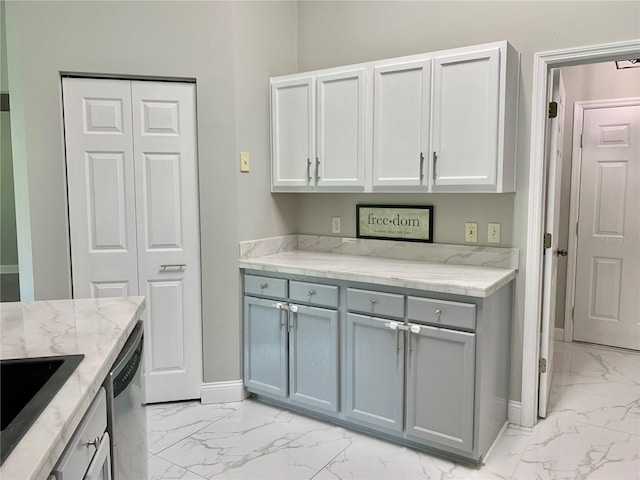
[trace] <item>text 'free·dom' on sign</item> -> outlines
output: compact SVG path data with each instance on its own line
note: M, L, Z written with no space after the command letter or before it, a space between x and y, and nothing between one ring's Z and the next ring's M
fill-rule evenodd
M365 238L423 242L433 243L433 206L410 206L388 205L356 205L356 212L357 238Z

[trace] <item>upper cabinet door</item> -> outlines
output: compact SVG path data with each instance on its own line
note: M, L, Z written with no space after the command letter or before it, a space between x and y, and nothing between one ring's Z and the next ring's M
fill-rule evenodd
M297 191L314 190L315 147L314 143L315 121L315 104L314 77L308 76L292 80L272 81L271 86L272 169L272 191Z
M500 48L492 48L487 50L437 57L434 61L433 127L431 164L433 191L498 191L498 185L500 88Z
M425 179L427 165L425 158L428 154L430 87L430 60L426 59L418 61L374 67L373 173L373 190L426 191L428 183Z
M357 69L337 73L318 75L316 79L317 97L317 145L314 174L318 190L364 190L365 132L365 69Z

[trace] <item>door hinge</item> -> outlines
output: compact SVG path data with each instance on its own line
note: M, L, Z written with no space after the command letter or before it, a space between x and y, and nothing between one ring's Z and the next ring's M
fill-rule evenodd
M539 361L539 373L546 373L547 369L547 360L544 358L540 358Z
M579 230L579 222L576 222L576 236L578 236Z
M558 113L558 106L557 102L550 102L549 105L548 114L548 118L552 119L557 117Z
M580 148L583 148L583 134L581 134L580 139Z
M545 232L544 237L543 245L545 249L550 248L551 248L552 244L552 234L548 233L546 233Z
M575 307L574 305L572 308L571 316L572 320L574 319Z

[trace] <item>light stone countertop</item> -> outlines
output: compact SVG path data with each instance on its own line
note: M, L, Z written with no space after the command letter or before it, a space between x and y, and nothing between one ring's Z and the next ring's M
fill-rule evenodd
M46 479L74 432L103 382L145 307L145 297L125 297L120 298L86 299L5 303L0 304L0 335L1 341L0 358L4 359L74 354L85 354L84 359L51 401L0 468L0 480Z
M467 265L460 265L391 258L339 254L314 251L294 250L250 258L241 258L239 262L241 268L260 271L309 276L390 286L477 297L487 297L515 278L517 269Z

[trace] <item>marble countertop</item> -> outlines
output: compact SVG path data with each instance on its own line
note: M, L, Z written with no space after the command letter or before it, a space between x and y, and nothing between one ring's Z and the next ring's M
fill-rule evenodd
M477 297L487 297L516 277L516 269L468 265L461 265L409 260L403 259L340 254L314 251L294 250L267 255L240 259L240 267L245 269L310 276L391 286Z
M0 468L0 479L8 480L46 479L88 408L145 307L145 297L125 297L120 298L86 299L7 303L0 304L0 358L4 359L72 354L85 354L84 359L51 401Z

